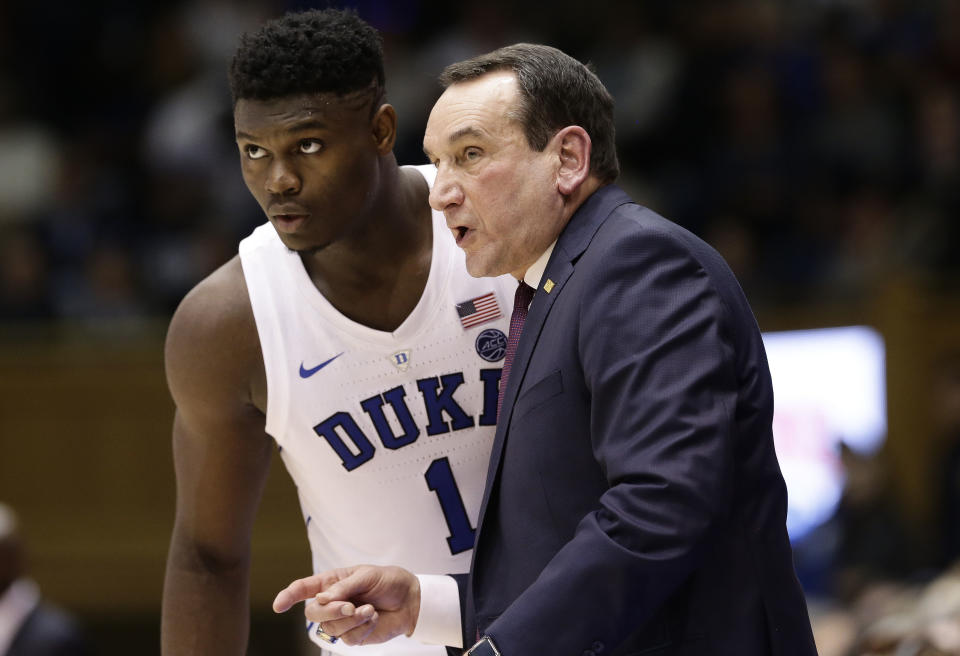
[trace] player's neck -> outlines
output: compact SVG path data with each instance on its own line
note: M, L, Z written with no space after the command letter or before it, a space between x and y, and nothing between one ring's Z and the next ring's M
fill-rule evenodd
M423 177L413 168L401 169L391 155L382 161L377 174L376 197L363 214L352 219L350 232L325 248L305 255L311 269L328 273L358 268L370 273L379 271L385 276L392 275L392 270L400 266L400 261L429 249L432 235L428 198L429 190Z
M303 256L304 264L318 290L341 312L355 321L382 330L394 330L415 307L426 285L431 263L433 233L428 198L429 190L423 177L414 169L401 169L393 162L391 167L382 167L379 197L361 230L347 238L318 252Z

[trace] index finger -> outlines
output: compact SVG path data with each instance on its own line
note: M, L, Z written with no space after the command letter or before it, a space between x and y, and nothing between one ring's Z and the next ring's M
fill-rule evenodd
M279 592L273 603L273 611L281 614L298 602L313 598L317 594L323 591L340 579L336 571L328 571L293 581L284 589Z

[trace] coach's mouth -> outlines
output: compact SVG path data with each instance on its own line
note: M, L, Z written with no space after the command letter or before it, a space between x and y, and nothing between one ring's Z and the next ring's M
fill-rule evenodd
M459 246L469 232L470 232L468 228L464 226L459 226L454 228L455 240Z

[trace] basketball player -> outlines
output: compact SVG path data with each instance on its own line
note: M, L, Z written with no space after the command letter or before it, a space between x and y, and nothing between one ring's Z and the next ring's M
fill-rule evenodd
M508 277L477 279L467 275L463 256L440 215L427 205L434 167L399 167L392 152L398 126L395 110L385 102L381 44L376 32L351 12L328 10L289 14L242 38L230 68L236 135L244 180L269 219L240 244L239 255L197 285L185 298L172 319L166 344L166 371L176 409L173 434L178 504L165 579L162 632L164 655L245 654L249 620L248 579L251 528L275 445L297 487L316 572L356 562L393 563L427 573L467 572L496 416L497 392L505 345L503 314L515 285ZM443 656L445 650L404 637L381 646L347 647L305 621L310 637L334 654Z

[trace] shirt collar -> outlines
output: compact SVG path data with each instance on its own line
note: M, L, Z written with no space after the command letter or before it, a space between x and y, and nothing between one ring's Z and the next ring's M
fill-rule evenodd
M523 277L523 281L535 290L539 289L541 281L553 250L558 240L554 240L550 245L532 265L528 268Z

